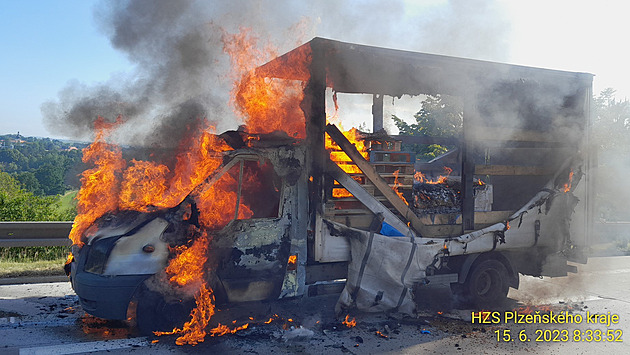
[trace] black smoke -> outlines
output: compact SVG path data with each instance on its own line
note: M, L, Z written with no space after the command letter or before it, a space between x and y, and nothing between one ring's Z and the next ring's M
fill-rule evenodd
M223 51L222 37L227 33L236 33L244 26L283 53L316 36L371 45L499 60L508 52L505 43L508 27L494 1L471 1L455 0L439 2L418 11L413 1L368 1L342 2L330 0L311 2L258 0L252 1L137 0L133 1L120 0L100 2L94 12L96 26L108 37L113 48L123 52L134 66L128 73L116 75L106 82L91 86L73 79L60 92L57 99L44 103L42 107L45 122L51 133L79 139L91 139L93 132L93 123L98 115L112 121L121 114L125 122L115 137L121 144L167 147L176 146L181 138L202 119L206 119L220 131L237 128L242 122L233 113L229 103L229 95L234 77L230 75L229 59Z

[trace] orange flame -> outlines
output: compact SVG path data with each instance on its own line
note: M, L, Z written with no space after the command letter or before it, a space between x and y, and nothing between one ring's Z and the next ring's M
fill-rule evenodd
M190 313L191 318L181 329L176 328L169 332L153 332L157 336L173 334L181 334L176 340L176 345L186 345L184 344L195 345L204 341L206 333L205 329L208 324L210 319L215 312L214 301L214 296L212 290L208 288L205 282L201 285L199 292L195 297L196 302L196 306Z
M328 134L325 135L325 148L330 151L330 159L335 162L345 171L349 173L358 172L362 172L353 164L338 164L341 163L353 162L348 155L336 144ZM357 150L366 160L369 160L369 153L362 135L359 130L355 128L345 131L344 132L340 126L340 129L349 142L354 145ZM346 166L348 165L353 167Z
M569 174L569 178L568 182L564 184L563 192L566 193L570 191L572 187L572 183L574 172L571 170Z
M173 172L165 165L154 162L131 160L129 166L122 157L121 148L105 140L122 121L120 116L115 123L107 123L100 116L95 123L97 134L94 142L83 151L83 162L92 163L96 166L83 172L82 185L77 197L77 205L78 213L69 236L73 244L82 245L85 231L100 217L106 213L124 209L146 212L156 208L169 208L177 205L214 170L223 162L220 153L230 149L225 142L213 134L215 127L209 127L196 135L191 133L191 137L180 143Z
M203 278L204 272L204 267L206 260L207 250L209 241L205 233L195 240L192 246L188 247L184 245L176 248L177 257L171 260L166 269L167 274L171 275L169 280L181 286L185 286L191 284L204 282Z
M305 136L305 116L299 106L303 95L302 87L298 83L266 78L256 73L253 69L268 57L276 55L276 51L269 46L259 51L257 44L258 39L253 36L250 30L242 29L239 34L223 36L224 51L230 54L235 81L231 96L231 100L237 113L245 119L249 131L259 133L270 133L277 130L284 131L294 137L301 138ZM201 281L201 289L196 298L197 306L191 313L191 318L182 329L174 329L172 333L182 334L176 341L177 345L188 344L194 345L204 340L209 319L214 313L214 296L203 279L204 264L207 251L207 238L199 238L191 247L181 251L177 257L171 261L167 269L172 281L181 285ZM200 211L199 220L201 225L209 229L220 228L234 218L249 218L254 214L244 203L236 204L236 180L230 171L221 177L212 185L200 192L197 203ZM220 324L215 328L209 331L212 336L219 336L247 328L248 324L232 329ZM202 179L221 164L219 160L216 165L212 165L205 170ZM158 183L154 188L158 193L164 191L162 185ZM244 176L244 181L256 181L255 176ZM305 52L304 63L311 57ZM190 164L194 166L207 160L202 160ZM168 196L173 196L172 191L166 191ZM190 159L182 159L183 163Z
M355 327L357 323L356 322L354 316L352 320L347 320L349 319L349 315L346 315L345 319L346 320L342 321L342 324L349 328Z
M121 149L105 141L114 128L122 123L122 118L118 117L115 123L109 123L99 116L95 122L96 134L94 142L83 150L82 162L87 163L93 163L96 167L84 171L81 178L82 186L77 196L77 216L74 221L69 237L75 245L83 245L82 235L96 220L107 212L116 210L118 206L118 198L120 175L126 164L122 157Z
M305 120L304 115L299 105L303 97L302 82L291 81L265 77L256 73L254 69L269 59L277 56L277 50L270 45L258 46L259 39L253 35L251 29L241 29L240 33L231 35L223 35L224 51L230 55L233 74L236 79L231 95L231 99L237 114L244 118L248 127L252 132L263 133L270 133L277 130L287 132L291 137L305 138ZM305 69L310 61L310 52L305 48L302 54L302 65ZM280 66L275 71L282 70ZM292 69L286 67L287 71Z
M247 323L241 326L231 329L227 326L219 323L216 327L210 330L210 335L213 336L222 336L226 334L233 334L237 332L238 331L246 329L249 327L249 323Z
M170 281L182 286L200 284L199 293L195 296L196 306L191 312L189 321L185 323L181 329L176 328L169 332L155 332L156 335L177 334L181 335L176 340L176 345L195 345L204 341L206 334L206 329L211 318L215 314L214 296L212 291L208 286L204 278L204 268L207 258L208 237L204 234L198 238L194 242L190 247L183 246L177 248L177 257L171 260L166 270L167 274L171 275ZM221 336L229 333L232 334L240 330L247 329L248 324L243 325L232 329L224 325L219 324L208 332L212 336Z
M296 270L297 268L297 259L298 255L290 255L288 259L287 266L287 270Z
M73 252L69 252L67 258L67 259L64 265L68 265L69 264L74 260L74 257L72 253Z
M192 310L190 315L191 319L180 329L176 328L169 332L155 332L155 335L176 334L181 334L176 340L176 345L182 345L187 344L194 345L204 341L206 333L205 329L214 313L214 296L212 290L208 288L203 277L204 273L203 268L207 259L206 255L208 244L208 239L205 234L195 240L191 247L184 246L178 247L176 251L178 254L169 264L166 270L167 274L170 275L170 281L182 286L194 284L200 284L199 289L199 293L195 295L196 307Z
M145 161L131 160L129 167L123 159L120 148L106 142L105 138L121 121L120 117L115 124L108 124L101 117L96 121L97 135L94 143L84 150L84 162L94 162L95 167L83 173L82 188L79 194L79 212L70 235L74 244L83 245L82 235L101 216L108 212L124 209L140 211L150 211L155 208L169 208L177 205L201 182L221 165L222 157L220 153L230 149L223 141L211 133L214 129L210 127L196 135L190 140L181 142L173 172L166 165ZM196 297L196 307L191 313L191 318L182 329L174 329L170 334L181 334L176 343L180 345L202 342L206 334L205 329L210 318L214 313L214 296L204 281L204 273L208 244L208 236L204 234L189 247L183 246L171 250L177 255L169 264L166 270L172 282L180 286L194 285L200 288ZM223 226L233 218L236 213L236 180L228 173L196 197L200 210L199 221L202 226L216 228ZM248 218L253 214L247 206L239 204L238 218ZM214 335L224 331L210 331ZM253 176L244 176L245 179L253 179Z
M445 175L440 175L437 180L427 180L425 174L419 171L415 173L414 178L417 182L421 183L430 184L443 184L447 182L448 178L452 172L452 169L448 167L444 166L443 168L445 172Z
M409 205L409 204L405 198L404 199L403 193L398 190L399 187L403 185L398 181L399 175L399 170L396 170L393 174L395 178L394 183L393 189L398 196L399 196L399 198L405 202L405 204Z
M122 339L130 337L130 329L126 327L112 321L99 318L86 314L81 317L81 328L84 334L96 334L105 339Z
M180 203L193 188L201 183L210 173L218 168L222 162L222 158L219 153L230 150L226 143L214 134L214 127L210 127L205 131L197 134L192 142L185 140L180 143L173 174L170 174L170 179L166 179L169 170L167 166L146 162L131 161L135 166L126 170L121 196L121 208L147 211L149 205L164 208L172 207Z
M218 229L224 226L235 217L237 195L236 188L237 180L227 172L214 184L205 189L198 198L199 216L200 224L211 229ZM245 205L241 202L238 207L238 218L243 219L250 218L254 213ZM233 167L233 171L238 170L238 167ZM244 180L248 179L244 175Z
M330 136L326 133L325 138L325 147L329 152L330 159L334 162L345 172L349 174L362 174L361 170L357 165L353 163L349 156L344 152L341 149L337 144L333 142ZM355 127L347 131L342 131L343 135L352 143L365 159L369 161L369 153L366 145L360 133ZM333 197L335 198L352 197L352 194L344 188L333 188Z

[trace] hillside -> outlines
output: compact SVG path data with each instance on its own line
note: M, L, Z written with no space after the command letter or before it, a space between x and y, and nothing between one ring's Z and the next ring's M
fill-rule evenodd
M47 138L31 137L24 137L19 134L12 134L0 135L0 171L7 173L20 182L23 188L38 196L63 194L69 190L75 190L79 188L80 184L78 176L84 167L81 161L82 150L88 143L70 142Z

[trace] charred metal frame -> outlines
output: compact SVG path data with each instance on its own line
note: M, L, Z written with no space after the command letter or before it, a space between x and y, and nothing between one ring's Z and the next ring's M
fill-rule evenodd
M390 49L347 43L321 38L316 38L256 69L259 75L305 82L304 97L301 106L304 113L307 134L306 141L309 151L307 162L309 180L309 261L314 261L313 243L327 198L325 191L325 174L332 175L326 167L327 155L324 148L326 99L326 89L330 88L336 93L372 94L372 120L375 130L382 128L383 112L383 97L387 95L392 97L442 94L460 97L463 103L464 124L461 136L448 138L439 137L397 136L393 137L407 143L456 145L458 151L462 198L459 225L430 226L432 232L416 233L418 237L439 235L450 240L482 235L479 231L498 223L494 228L500 234L506 227L506 219L526 202L523 197L530 196L545 184L545 176L550 176L556 171L537 166L517 165L483 165L478 157L499 144L505 144L515 151L522 148L543 150L560 148L573 154L588 141L590 120L588 103L592 88L592 74L561 71ZM497 126L492 123L499 117L487 117L488 100L493 100L493 93L512 93L517 100L523 100L520 105L527 105L527 91L518 92L522 89L546 95L560 101L557 106L548 106L546 114L574 117L582 129L586 142L573 141L569 144L559 144L542 125L541 138L527 127ZM506 181L520 181L533 187L511 193L520 195L522 200L507 204L476 220L474 193L475 175L496 177L503 190L495 193L495 198L506 191ZM526 112L539 107L509 107L518 116L523 109L525 122L549 122L553 117L536 117L540 112ZM593 178L588 176L584 210L586 216L592 208ZM590 232L593 223L586 217L583 228ZM510 137L509 130L517 130L522 137ZM495 134L484 131L483 127L497 128ZM594 164L593 157L587 156L586 166ZM586 99L587 104L580 106L581 99ZM413 226L416 232L424 227ZM499 197L503 202L510 199ZM498 106L503 103L497 98Z
M473 193L473 178L479 165L474 159L480 141L472 128L487 121L477 104L493 91L491 83L523 83L544 88L549 95L573 99L589 94L593 75L588 74L536 68L437 55L397 50L347 43L321 38L315 38L309 42L256 69L260 75L285 79L306 81L302 106L306 118L307 144L313 152L309 165L309 173L312 178L310 185L310 231L314 230L315 215L320 212L326 197L322 194L323 180L322 174L325 169L324 135L325 119L325 92L327 87L338 93L361 93L373 95L372 117L375 129L382 127L383 110L382 105L383 95L398 97L404 95L443 94L461 97L464 103L464 126L462 136L454 138L412 137L396 136L404 142L455 142L459 146L461 157L460 163L463 199L461 233L474 230L475 224ZM310 53L309 61L303 62L305 51ZM568 111L576 108L568 106ZM309 72L310 78L303 74Z

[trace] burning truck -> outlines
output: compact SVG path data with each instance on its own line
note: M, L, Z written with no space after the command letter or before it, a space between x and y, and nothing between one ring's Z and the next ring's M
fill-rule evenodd
M74 224L72 253L67 265L74 290L86 312L106 319L127 319L130 304L134 304L140 329L186 334L196 329L204 334L216 304L270 300L341 291L336 311L352 309L414 313L413 287L431 282L450 283L453 293L479 307L493 307L506 298L509 287L519 287L519 274L539 276L564 276L576 269L566 261L587 262L580 250L589 242L593 179L587 173L593 162L587 153L589 141L589 107L592 94L592 75L373 47L317 38L249 72L236 90L237 102L270 112L271 122L249 122L239 130L216 135L209 131L193 134L197 145L178 154L174 170L149 161L124 162L120 150L106 144L107 124L100 121L103 131L83 157L96 166L85 174L80 198L88 199ZM383 101L407 95L451 95L463 102L463 130L451 138L387 135L383 130ZM326 119L331 95L336 105L337 94L371 95L373 132L343 131ZM457 147L427 163L417 163L413 152L403 151L401 143L418 144L446 143ZM238 330L220 325L208 331L213 335ZM446 166L450 174L436 178ZM270 91L279 95L272 103Z

